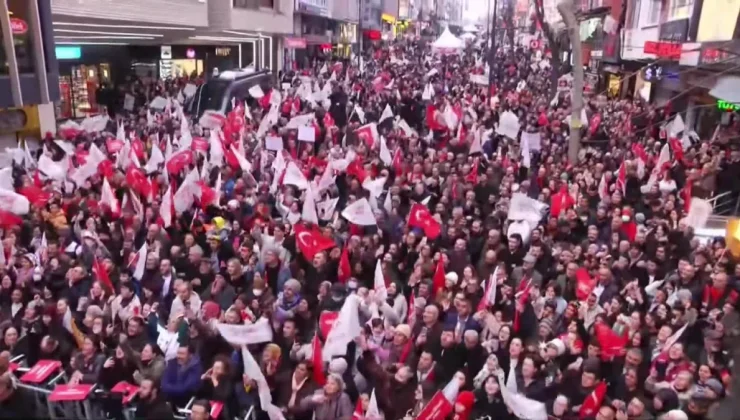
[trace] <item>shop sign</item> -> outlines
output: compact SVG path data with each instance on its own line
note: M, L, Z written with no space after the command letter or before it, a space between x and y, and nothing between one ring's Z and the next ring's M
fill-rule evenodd
M649 82L653 82L658 81L662 79L664 74L662 66L657 64L649 64L643 71L643 77L645 81Z
M166 45L160 47L160 56L162 60L168 60L172 59L172 46L166 46Z
M215 55L218 56L225 57L230 55L231 53L231 48L227 47L218 47L216 48L215 49Z
M676 43L682 43L687 40L689 25L689 18L671 21L661 24L659 30L659 40L664 41L668 41Z
M678 43L668 42L645 41L643 52L647 54L653 54L660 58L679 59L681 56L681 50L682 44Z
M29 28L27 22L19 18L10 18L10 24L13 35L21 35L26 34Z
M722 111L729 111L731 112L740 111L740 104L728 102L723 100L718 100L717 103L717 108Z
M331 17L328 6L327 0L298 0L298 8L300 12L302 12L324 17Z
M284 40L285 47L289 49L305 49L307 45L307 42L305 38L293 37L285 37Z
M381 16L381 20L382 20L388 23L393 24L396 22L396 18L393 16L389 14L383 13Z

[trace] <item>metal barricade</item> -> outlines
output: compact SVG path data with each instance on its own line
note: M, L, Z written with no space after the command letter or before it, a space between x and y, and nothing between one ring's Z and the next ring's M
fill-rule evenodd
M61 387L66 388L61 392L74 393L73 386L68 385L68 378L60 363L58 366L55 361L41 361L32 367L25 366L23 355L10 360L12 364L17 364L11 368L15 377L14 384L18 387L32 394L36 409L39 414L48 413L48 418L53 420L82 419L93 420L103 418L99 415L96 415L93 405L90 400L90 396L94 395L96 386L85 387L84 391L78 391L86 396L82 400L55 400L51 395ZM50 372L44 372L44 377L39 381L27 381L27 374L37 371L46 369ZM38 368L43 362L48 365ZM49 366L50 362L54 364Z

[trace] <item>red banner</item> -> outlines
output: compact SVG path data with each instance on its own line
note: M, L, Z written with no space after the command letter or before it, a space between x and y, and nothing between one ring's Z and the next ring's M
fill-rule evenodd
M438 391L418 415L417 420L444 420L452 411L453 407L452 403L448 400L441 391Z
M222 402L216 401L210 401L211 409L210 413L210 417L214 419L218 419L223 409L224 404Z
M80 401L84 400L91 392L93 388L93 385L84 384L72 385L64 384L66 385L57 385L49 396L49 402Z
M124 381L121 381L114 386L111 390L112 393L119 393L123 395L122 402L126 404L132 401L137 394L139 387Z
M27 372L21 377L21 381L26 383L37 384L44 382L50 375L60 369L62 365L60 361L52 360L40 360Z

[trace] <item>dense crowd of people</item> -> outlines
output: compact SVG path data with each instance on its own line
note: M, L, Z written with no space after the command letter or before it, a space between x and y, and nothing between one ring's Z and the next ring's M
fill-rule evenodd
M91 384L110 392L123 380L138 390L131 402L112 391L94 401L111 418L120 416L122 404L134 408L136 419L167 419L188 405L192 419L234 419L255 406L257 418L305 420L508 419L682 420L707 418L732 391L732 349L726 336L736 316L738 267L723 237L707 243L697 240L687 219L692 197L707 198L740 168L740 154L731 140L738 126L720 126L713 138L688 143L671 106L658 108L637 97L608 98L595 92L586 96L579 161L567 161L571 92L553 85L548 55L519 45L499 48L490 70L476 44L445 55L419 40L405 39L372 47L362 64L332 59L305 70L284 72L273 89L250 89L248 97L235 99L226 115L209 114L199 119L183 110L189 80L133 81L120 92L136 99L136 107L77 124L65 123L34 152L23 146L8 151L14 162L2 178L0 277L1 340L0 418L30 418L32 407L6 361L19 356L29 368L41 360L59 360L70 384Z

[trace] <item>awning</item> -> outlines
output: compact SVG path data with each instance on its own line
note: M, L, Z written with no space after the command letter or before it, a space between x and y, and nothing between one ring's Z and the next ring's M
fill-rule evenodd
M718 99L731 103L740 103L740 76L734 75L722 75L717 78L716 82L708 94Z

